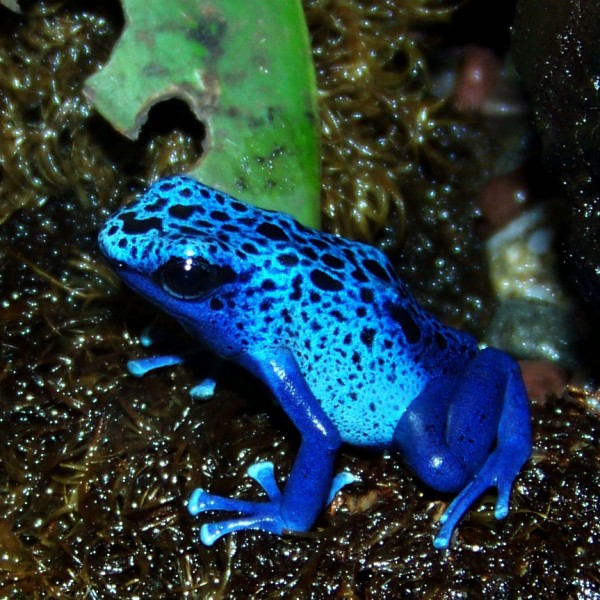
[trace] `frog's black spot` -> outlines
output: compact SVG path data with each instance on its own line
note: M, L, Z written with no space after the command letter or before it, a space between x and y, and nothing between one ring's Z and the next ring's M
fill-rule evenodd
M288 241L289 239L288 235L284 232L282 228L274 224L270 223L261 223L256 229L257 233L258 233L273 241Z
M357 260L356 256L354 252L351 248L345 248L343 249L343 253L347 260L351 263L356 266L357 264Z
M256 221L256 219L252 217L244 217L236 220L237 223L250 227L255 225Z
M263 299L259 306L259 309L263 312L265 312L271 309L273 305L274 301L272 298L267 298Z
M372 402L370 403L369 404L369 409L371 412L375 412L376 410L375 404Z
M280 313L285 323L289 324L292 322L292 318L287 308L283 308Z
M361 306L356 309L356 315L361 318L365 317L367 313L366 309L365 308Z
M305 241L304 237L303 237L292 231L290 231L289 234L290 235L292 240L296 242L299 246L303 245Z
M219 231L217 235L218 235L218 239L222 242L227 243L231 240L230 239L229 235L228 235L222 231Z
M159 197L156 201L151 204L149 204L144 208L148 212L158 212L164 209L168 203L168 199L163 197Z
M246 212L248 211L248 207L244 204L240 202L236 201L232 201L230 205L232 209L238 212Z
M309 339L305 339L304 344L305 348L310 351L311 349L311 341Z
M302 246L299 250L301 254L314 261L318 260L318 255L315 251L315 250L307 246Z
M155 229L159 232L163 232L162 223L162 219L155 217L144 219L136 219L133 213L122 213L120 217L123 223L122 230L124 234L142 234L147 233L153 229Z
M362 283L365 283L369 281L368 277L365 274L361 269L357 267L354 271L351 272L351 276L358 281Z
M372 303L374 299L374 296L373 291L369 288L361 288L360 291L360 298L362 302L367 303Z
M106 235L109 237L111 237L115 235L119 230L120 232L120 227L117 227L119 226L113 224L109 229Z
M323 326L319 323L317 321L313 320L310 325L310 327L312 331L317 332L323 329Z
M198 235L198 231L197 227L191 227L186 225L182 225L177 227L177 230L182 234L189 237Z
M294 301L300 300L302 295L301 287L302 279L303 279L301 275L296 275L292 281L292 287L293 291L290 295L290 299Z
M372 346L375 334L375 329L371 328L366 328L366 327L362 329L360 335L360 339L362 343L369 348L373 347Z
M211 222L203 219L195 219L192 221L192 225L199 229L213 229L215 224Z
M337 310L333 310L329 313L333 318L340 322L344 322L347 320L346 318L341 311Z
M250 298L254 296L257 292L257 290L256 289L252 287L248 287L244 292L247 298Z
M223 211L214 210L209 213L209 217L214 220L217 221L221 222L225 222L230 220L230 215Z
M447 341L446 339L440 332L436 331L434 334L434 339L439 349L442 350L446 349L447 345Z
M286 254L281 254L277 256L278 262L284 266L288 267L292 267L296 266L299 262L298 257L294 254L288 253L284 253Z
M359 356L358 352L354 351L352 355L351 359L354 365L359 365L361 361L360 354Z
M375 276L384 281L390 283L390 277L385 269L378 263L374 260L370 259L365 259L362 264L367 270Z
M320 302L321 300L321 296L319 293L312 291L311 291L309 295L309 299L311 303L315 304Z
M417 343L421 338L421 330L409 312L402 305L393 305L390 309L390 313L393 320L397 322L400 326L408 343L413 344Z
M351 333L347 333L343 341L344 346L345 345L349 345L351 342L352 338L352 334Z
M168 192L175 188L176 187L175 184L168 182L163 182L159 187L160 190L164 192Z
M332 268L337 270L341 270L345 268L346 263L340 259L328 253L326 253L321 256L321 260L328 266Z
M252 244L247 242L243 244L242 243L242 248L246 253L251 254L257 254L259 253L258 249Z
M124 248L127 246L127 242L126 238L121 238L117 244L119 248Z
M271 291L275 289L276 285L274 281L270 279L265 279L261 284L261 289L265 290L266 291Z
M320 238L312 238L309 240L311 244L321 250L324 250L328 248L329 244L322 239Z
M239 227L235 225L228 223L224 223L226 224L222 225L222 229L223 231L227 231L233 233L239 233L240 231Z
M216 193L215 196L215 200L221 205L223 205L225 201L223 194L219 193Z
M212 298L210 302L210 308L213 310L221 310L225 307L224 306L223 302L218 298Z
M313 269L310 274L310 278L314 285L320 289L327 291L339 291L343 289L343 284L338 280L332 277L326 273L318 269Z
M189 198L193 196L193 191L188 187L184 187L179 193L181 196L185 198Z
M204 199L209 199L211 195L210 192L207 188L202 187L200 190L200 193Z
M264 322L265 324L269 324L273 322L275 319L276 318L270 315L268 315L264 317Z
M393 345L393 343L391 340L387 339L385 340L384 341L384 347L387 349L391 349Z

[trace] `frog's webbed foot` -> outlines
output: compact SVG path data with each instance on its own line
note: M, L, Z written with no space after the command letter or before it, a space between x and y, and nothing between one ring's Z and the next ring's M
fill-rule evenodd
M161 368L178 365L187 362L191 362L200 354L205 352L202 348L193 347L180 353L168 354L132 360L128 361L127 366L129 373L136 377L142 377L151 371ZM217 360L213 366L213 374L209 376L191 388L190 395L193 400L207 400L213 396L216 385L215 375L220 365ZM167 341L172 341L168 335L164 335L162 331L152 327L148 327L142 333L140 340L142 346L149 347L157 343Z
M231 532L249 529L256 529L281 535L284 530L299 530L294 524L285 519L282 515L283 495L275 479L273 462L265 461L251 466L247 471L248 475L262 487L268 496L268 502L257 502L223 497L211 494L200 488L194 490L188 502L188 511L194 516L202 512L211 511L227 511L241 513L242 516L218 522L206 524L201 527L200 537L203 543L210 546L221 537ZM345 472L337 475L332 482L328 497L327 504L329 504L337 492L346 485L353 482L355 478L349 473Z
M514 455L498 449L489 456L489 458L471 482L466 485L450 504L440 519L441 527L434 540L434 546L440 550L448 547L454 529L473 503L489 488L496 487L498 493L495 508L495 517L500 520L506 517L509 511L509 503L512 485L524 460L514 462Z
M129 373L136 377L142 377L153 370L165 367L178 365L190 361L190 354L197 354L198 350L187 354L183 354L179 355L175 354L150 357L132 360L128 361L127 366ZM209 376L191 388L189 393L193 400L205 400L209 399L213 396L216 385L216 381L213 376Z

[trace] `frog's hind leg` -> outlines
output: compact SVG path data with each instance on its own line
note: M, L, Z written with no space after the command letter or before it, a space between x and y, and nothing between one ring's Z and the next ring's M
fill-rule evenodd
M442 526L434 541L436 548L447 548L453 529L474 501L491 486L499 490L494 514L500 519L507 515L512 483L531 452L531 436L528 400L518 365L510 356L496 349L484 349L472 359L460 377L452 381L433 380L413 402L398 424L394 436L394 443L401 451L410 468L424 481L435 489L447 492L460 491L441 518Z

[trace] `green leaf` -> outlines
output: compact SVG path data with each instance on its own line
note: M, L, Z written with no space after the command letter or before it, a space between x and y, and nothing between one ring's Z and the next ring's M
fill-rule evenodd
M87 81L86 92L102 115L119 131L132 138L137 137L151 107L162 100L176 97L185 100L207 131L204 155L190 174L205 183L260 206L290 213L307 225L319 226L319 169L320 157L315 78L306 26L300 0L283 0L272 2L241 0L123 0L126 26L108 64Z

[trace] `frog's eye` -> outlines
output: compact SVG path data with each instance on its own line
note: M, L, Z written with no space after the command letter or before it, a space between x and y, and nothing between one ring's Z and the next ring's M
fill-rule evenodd
M224 269L197 257L190 258L175 258L164 264L156 273L156 277L163 290L175 297L186 300L197 299L208 294L221 284L232 280L233 272L229 269Z

